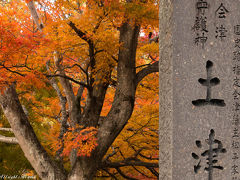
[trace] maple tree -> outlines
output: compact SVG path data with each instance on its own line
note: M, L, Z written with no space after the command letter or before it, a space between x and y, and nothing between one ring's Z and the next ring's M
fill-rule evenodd
M158 87L157 74L152 74L144 79L141 83L141 85L137 88L135 108L131 117L128 122L128 123L116 139L112 145L108 152L104 157L105 161L116 162L123 162L121 163L129 166L126 166L104 169L98 172L99 176L111 177L115 179L120 179L123 177L127 179L158 179L158 168L154 167L142 166L137 166L139 160L141 164L142 162L146 162L154 164L158 164Z
M157 76L147 76L158 71L158 54L157 35L158 17L157 19L158 6L155 1L124 1L112 0L70 1L57 0L53 2L44 0L32 1L9 1L1 1L0 32L1 47L0 60L0 71L1 75L0 84L1 89L0 102L3 112L8 120L15 137L2 137L1 141L19 144L28 160L41 179L91 179L96 175L107 173L110 177L138 178L135 171L141 172L138 176L152 178L157 176L157 139L156 131L157 98L153 99L147 96L141 98L141 93L146 94L154 90L148 87L154 81L157 88ZM128 159L121 153L124 149L118 148L122 143L128 143L123 146L130 148L126 156L134 156ZM146 136L151 138L151 146L147 142L144 146ZM144 104L152 104L151 108L142 109ZM130 172L122 167L130 166L134 168ZM150 172L144 173L142 167L147 168ZM135 104L136 111L132 116ZM146 36L140 37L140 32ZM116 139L121 131L124 132ZM159 91L155 89L154 95ZM143 137L136 136L141 133ZM136 146L142 142L142 146ZM142 112L142 116L138 115Z

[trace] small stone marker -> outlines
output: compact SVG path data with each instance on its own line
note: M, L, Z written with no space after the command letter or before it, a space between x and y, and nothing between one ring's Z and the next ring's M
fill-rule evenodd
M164 105L161 106L162 101L168 102L161 93L161 86L167 85L166 81L161 76L167 77L160 64L160 155L160 179L185 180L240 180L240 1L236 0L173 0L173 48L172 65L173 69L165 72L170 73L169 77L172 77L172 91L172 104L169 102L173 114L166 113L162 116ZM165 138L168 143L172 143L171 155L168 154L166 149L161 145ZM172 118L172 122L165 123L166 127L173 132L165 133L161 126L167 118ZM171 165L167 171L165 166L166 164ZM163 161L164 154L168 155Z

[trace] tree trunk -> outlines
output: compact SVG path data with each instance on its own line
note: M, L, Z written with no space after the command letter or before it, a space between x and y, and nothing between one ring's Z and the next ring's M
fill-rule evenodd
M98 162L97 162L92 158L87 157L83 157L78 159L72 171L69 176L68 180L92 180L95 175L97 171L97 166Z
M100 127L98 133L98 147L96 148L97 152L97 157L103 157L106 152L118 135L122 130L131 116L134 107L136 87L136 70L135 66L136 50L138 42L138 38L140 27L138 26L132 26L125 22L120 28L120 42L122 46L119 50L118 62L117 71L117 78L118 78L116 90L113 103L111 109L103 123Z
M60 168L56 163L51 160L49 156L40 143L37 138L32 127L29 122L27 117L24 112L18 98L15 88L14 83L8 87L6 89L0 96L0 103L4 113L6 116L10 124L16 138L18 142L26 157L38 174L43 180L65 180L66 176L63 169Z

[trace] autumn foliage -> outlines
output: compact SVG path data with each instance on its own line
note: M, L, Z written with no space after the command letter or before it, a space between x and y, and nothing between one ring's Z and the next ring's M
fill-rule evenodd
M57 0L53 1L45 0L34 1L28 0L15 1L7 0L0 3L0 87L3 98L9 87L14 87L23 110L40 143L52 159L62 163L67 172L75 172L74 168L84 169L80 165L85 164L92 171L87 175L93 174L97 177L148 179L155 179L158 175L157 165L158 157L158 82L157 67L159 59L158 50L158 20L157 16L158 4L153 0L137 0L131 1L109 0ZM97 166L88 163L96 162ZM38 170L32 165L38 175ZM75 154L75 160L71 159ZM130 58L127 62L125 58Z
M49 131L49 134L44 134L46 137L47 141L46 145L48 144L52 150L51 153L56 154L63 146L62 156L69 157L70 154L73 149L77 149L77 156L90 156L91 152L97 145L97 141L96 137L97 129L93 127L85 128L80 127L70 128L67 130L69 131L64 134L63 141L62 141L58 138L59 136L59 125L54 125L58 127L55 130L54 128ZM63 144L62 143L62 142L67 142ZM78 130L81 129L83 130Z

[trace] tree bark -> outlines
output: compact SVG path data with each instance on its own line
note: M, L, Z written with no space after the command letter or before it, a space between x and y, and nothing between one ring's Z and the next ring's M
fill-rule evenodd
M79 157L76 163L73 168L72 172L69 175L68 180L92 180L94 177L97 171L97 165L100 163L97 161L92 157Z
M0 142L2 142L12 144L18 144L18 140L14 137L8 137L0 135Z
M38 30L41 32L43 28L43 23L41 21L41 19L40 19L36 9L34 5L34 1L32 0L28 2L27 5L30 11L35 23L36 23Z
M113 103L110 111L106 118L103 122L99 129L98 134L98 141L99 146L96 149L97 153L97 157L103 157L106 152L115 139L124 127L125 126L133 111L134 103L135 99L136 85L136 74L135 61L137 44L140 27L138 26L132 26L125 22L120 28L120 42L124 46L119 49L119 53L117 71L117 79L118 79Z
M0 103L4 113L6 116L10 124L16 138L17 138L18 142L26 157L38 174L43 180L47 179L50 180L65 180L66 178L63 170L59 168L57 164L52 161L38 140L31 125L30 124L27 117L24 112L20 103L15 89L15 85L13 83L5 90L3 94L0 95Z

